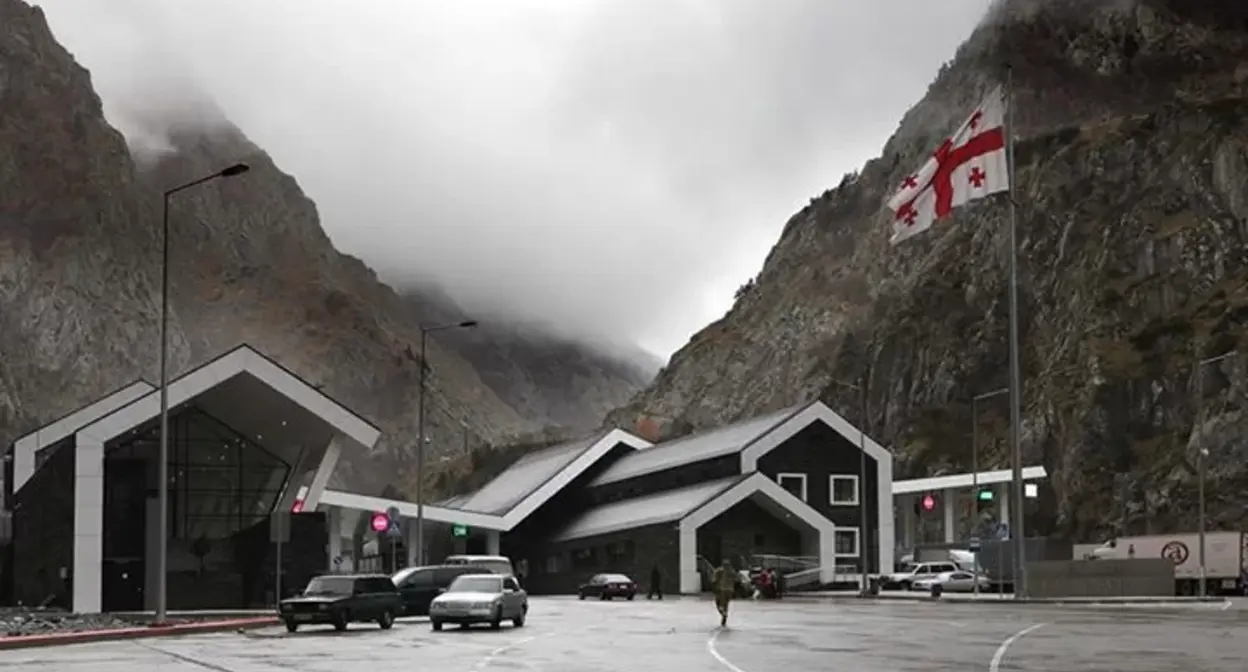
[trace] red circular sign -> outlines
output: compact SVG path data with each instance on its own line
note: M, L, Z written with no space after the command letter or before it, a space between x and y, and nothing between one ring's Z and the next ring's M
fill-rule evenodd
M296 499L293 504L291 509L292 513L299 513L303 511L304 502L300 499Z
M384 513L374 513L371 519L371 527L374 532L383 532L389 528L389 517Z
M934 497L930 494L924 496L922 500L922 508L927 511L932 511L936 506L936 501Z

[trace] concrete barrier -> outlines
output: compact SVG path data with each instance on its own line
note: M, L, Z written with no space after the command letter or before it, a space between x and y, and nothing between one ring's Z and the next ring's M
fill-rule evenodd
M1076 560L1027 563L1026 598L1058 598L1081 597L1088 598L1173 597L1175 592L1174 564L1167 558L1138 558L1132 559Z

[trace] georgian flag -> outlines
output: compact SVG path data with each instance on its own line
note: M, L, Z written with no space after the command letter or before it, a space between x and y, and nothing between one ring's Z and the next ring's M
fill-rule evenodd
M975 111L952 137L945 141L919 170L905 179L887 205L893 213L893 232L890 242L896 244L931 228L933 224L963 204L1010 189L1005 122L1006 103L1003 88L998 86L989 93Z

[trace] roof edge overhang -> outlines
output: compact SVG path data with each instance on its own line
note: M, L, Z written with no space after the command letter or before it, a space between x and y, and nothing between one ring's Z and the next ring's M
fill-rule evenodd
M550 539L557 543L585 538L669 522L676 522L691 514L748 478L751 475L739 475L726 480L722 487L709 493L702 499L683 509L672 510L625 524L609 526L605 529L595 531L591 534L576 534L571 536L559 534ZM709 485L709 481L704 483L700 483L641 496L635 499L643 499L650 496L659 496L684 490L690 490ZM634 499L623 499L590 510L612 506L625 505Z
M372 448L380 438L380 430L370 422L360 417L291 372L249 346L244 344L170 382L168 388L168 406L174 407L187 402L233 377L246 372L325 422L338 432L367 448ZM104 443L158 416L160 412L160 392L157 388L79 430L78 434L88 441Z
M909 479L893 482L892 495L900 495L931 491L964 488L1013 482L1013 474L1011 468L973 473L952 474L914 479ZM1048 477L1047 471L1044 466L1023 467L1022 475L1023 481L1042 480Z
M821 401L814 401L771 428L745 446L741 453L741 472L748 473L756 471L758 459L790 439L804 429L816 422L822 422L847 440L857 445L880 464L888 464L890 476L893 459L892 453L872 439L862 431L851 424Z
M377 497L326 489L321 496L319 505L346 508L372 512L383 512L392 506L398 509L401 516L414 518L420 516L420 506L414 502ZM426 520L448 524L461 524L476 528L504 532L510 529L501 516L466 511L430 505L423 505L423 516Z
M799 499L760 472L753 472L743 477L680 518L680 527L682 531L695 531L741 502L756 494L761 494L817 531L831 536L835 529L835 524L808 504Z

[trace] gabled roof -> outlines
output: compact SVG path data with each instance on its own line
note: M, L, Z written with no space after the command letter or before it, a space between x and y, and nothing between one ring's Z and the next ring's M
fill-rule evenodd
M581 441L548 448L521 459L480 490L423 507L425 517L430 520L500 531L511 530L617 446L623 444L635 450L650 449L650 443L620 429L613 429ZM320 499L321 504L381 512L390 506L397 506L403 516L415 516L417 510L416 503L327 490ZM495 507L495 512L485 512L467 509L471 506Z
M244 344L170 382L168 388L168 403L171 408L187 403L235 381L242 385L241 390L269 390L293 408L298 408L316 417L335 430L370 449L380 437L380 430L273 360ZM108 441L160 415L160 390L153 390L78 430L80 439L98 442ZM267 417L268 409L258 407L236 394L222 394L212 398L214 404L228 409L233 423L260 426L276 423L274 418Z
M610 432L602 431L586 438L553 446L526 454L481 488L473 492L453 498L454 504L439 501L439 505L469 511L499 515L505 514L561 471L566 468L578 457L592 448Z
M589 510L578 516L553 536L552 541L559 542L595 536L657 524L678 521L710 501L747 477L735 476L610 503Z
M591 482L590 486L603 485L717 457L739 453L747 446L804 408L806 406L797 406L733 423L658 444L652 448L620 459Z
M17 493L35 473L36 455L40 449L58 442L73 434L80 429L157 389L142 379L129 384L36 430L17 439L13 445L13 492Z

